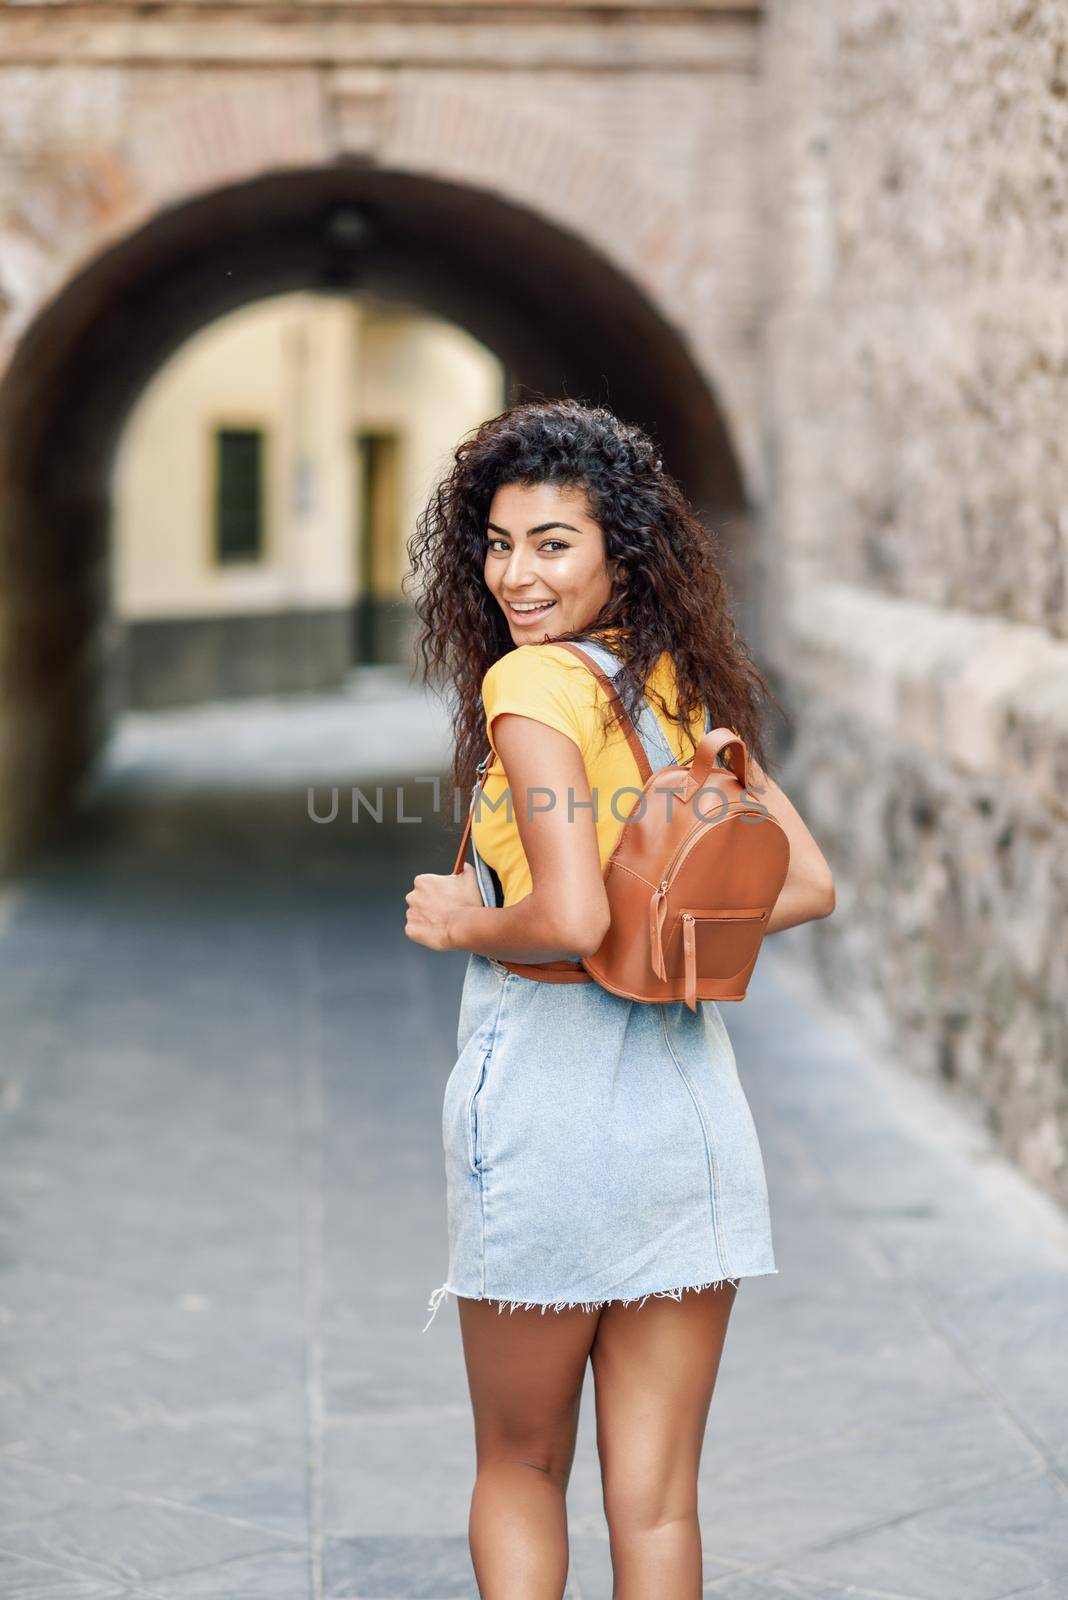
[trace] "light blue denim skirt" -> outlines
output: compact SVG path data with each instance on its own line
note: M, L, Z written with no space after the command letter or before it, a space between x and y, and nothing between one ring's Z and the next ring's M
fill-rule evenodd
M430 1322L445 1294L495 1300L499 1309L584 1307L643 1299L776 1272L765 1173L758 1137L718 1004L700 1000L695 1014L683 1002L645 1003L617 996L597 983L548 984L510 972L499 962L472 952L463 984L457 1039L458 1056L445 1086L442 1118L448 1221L448 1278L429 1298Z

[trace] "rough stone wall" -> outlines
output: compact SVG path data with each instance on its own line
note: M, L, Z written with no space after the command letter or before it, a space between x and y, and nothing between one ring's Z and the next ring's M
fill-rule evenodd
M763 219L766 240L765 421L781 668L797 730L784 778L834 864L839 890L835 916L792 935L843 1003L862 1012L904 1063L959 1084L982 1107L1010 1153L1047 1189L1068 1201L1068 640L1068 308L1064 280L1068 223L1068 11L1055 0L905 0L775 0L764 34Z

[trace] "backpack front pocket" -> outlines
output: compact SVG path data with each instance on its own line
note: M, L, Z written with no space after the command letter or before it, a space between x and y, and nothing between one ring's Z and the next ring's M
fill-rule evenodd
M727 982L743 971L755 958L769 913L767 909L755 908L722 909L682 908L678 914L668 952L669 970L675 978L683 976L686 1003L692 1011L696 1009L697 974L719 982Z

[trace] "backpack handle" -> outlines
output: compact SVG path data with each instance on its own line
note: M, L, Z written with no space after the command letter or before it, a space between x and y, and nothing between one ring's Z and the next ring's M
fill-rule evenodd
M744 790L748 785L748 753L743 739L730 728L719 727L706 734L700 744L691 765L691 779L694 791L701 789L707 781L721 754L726 752L729 758L723 764Z

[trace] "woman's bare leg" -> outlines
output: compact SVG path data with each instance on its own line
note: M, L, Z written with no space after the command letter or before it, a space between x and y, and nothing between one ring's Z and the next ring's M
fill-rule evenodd
M700 1600L702 1589L702 1551L698 1512L697 1477L706 1423L736 1288L729 1281L715 1288L684 1292L680 1300L651 1298L640 1305L604 1307L590 1353L595 1381L598 1447L614 1574L613 1600Z
M471 1503L468 1537L481 1600L561 1600L566 1584L569 1557L565 1496L573 1458L582 1386L590 1348L600 1312L498 1309L494 1303L459 1297L457 1301L475 1428L477 1475Z

